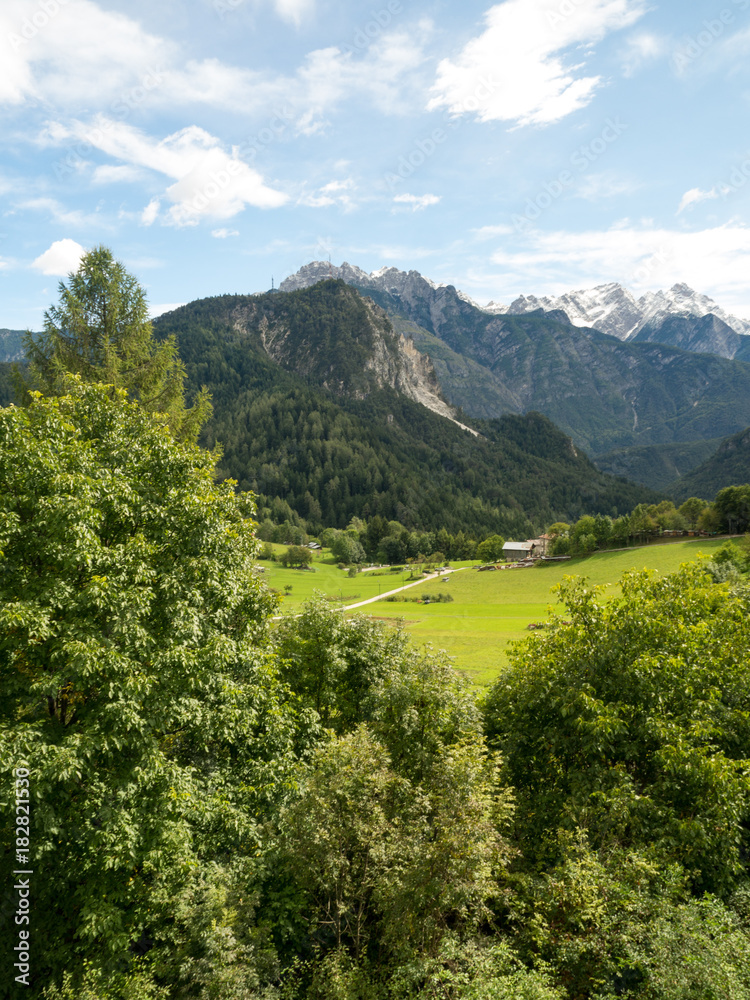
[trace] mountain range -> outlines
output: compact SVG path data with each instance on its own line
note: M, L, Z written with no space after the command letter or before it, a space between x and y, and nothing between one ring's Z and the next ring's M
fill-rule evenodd
M486 310L498 314L522 314L542 309L548 312L564 312L572 325L596 329L624 341L644 340L681 347L693 351L705 351L725 357L750 359L750 322L728 314L710 298L696 292L684 283L675 285L668 290L645 294L638 299L619 283L609 283L587 290L572 291L557 297L520 296L508 306L489 303Z
M347 263L335 268L324 262L311 262L280 284L281 291L305 288L334 276L352 285L385 309L395 329L412 339L417 349L430 357L444 398L470 417L488 419L510 412L541 411L609 471L625 465L631 478L659 489L706 458L705 443L733 435L750 425L750 364L739 359L749 335L731 329L720 313L741 329L743 321L730 317L708 299L682 286L638 300L615 284L555 300L518 300L507 309L494 305L483 308L452 285L438 285L416 272L385 268L369 274ZM659 342L658 328L689 344L691 349ZM585 316L620 335L581 325ZM711 328L720 332L719 342L710 341ZM658 461L647 449L658 448ZM712 308L719 312L688 313ZM727 345L731 335L740 345ZM725 357L736 348L736 358ZM670 448L674 458L665 459Z
M223 471L267 496L295 495L305 476L295 473L294 484L283 472L300 466L299 452L310 445L304 434L272 455L267 442L276 438L271 411L260 413L254 391L288 409L291 392L303 395L339 444L341 420L359 443L346 460L339 450L335 461L341 492L352 497L363 492L347 463L359 446L377 451L387 437L399 453L396 411L424 427L423 407L439 420L429 433L434 444L445 436L444 420L452 424L461 461L448 458L442 468L463 468L460 490L471 490L465 461L467 433L485 453L481 460L485 482L492 483L480 521L487 522L496 476L492 461L521 462L488 454L506 435L517 440L520 424L508 420L536 413L535 435L555 438L554 452L576 460L586 451L603 472L678 495L677 480L705 465L700 481L705 496L726 484L727 461L711 462L718 447L750 427L750 325L684 285L637 298L615 282L553 298L519 297L507 307L492 302L482 307L452 285L438 285L417 272L386 268L369 273L346 262L339 267L319 261L306 265L270 293L201 300L164 315L154 323L159 335L175 332L194 387L205 382L214 394L217 415L208 435L226 442ZM602 480L574 499L571 489L554 499L548 489L548 470L536 481L542 497L531 516L537 524L542 511L572 511L583 497L596 497L600 509L622 505ZM403 489L384 489L385 482L404 484L404 468L420 465L413 450L425 444L413 438L401 456L407 465L394 475L386 460L376 493L389 495L389 501L368 503L371 510L404 504ZM6 362L21 357L21 332L0 329L0 355ZM242 443L239 412L264 423L264 442ZM503 500L507 516L526 509L512 487ZM8 402L13 391L5 371L0 373L0 402ZM262 451L264 474L246 474ZM423 496L411 520L426 523ZM386 423L372 439L374 413ZM302 490L318 505L320 488ZM728 445L735 459L745 451ZM302 515L309 499L295 507Z
M345 262L339 267L319 261L304 266L295 274L284 280L279 288L284 291L294 290L333 276L361 288L375 289L400 297L410 293L424 294L426 286L434 291L451 288L460 299L480 310L495 315L523 315L541 310L547 313L564 313L566 321L577 327L594 329L623 341L640 340L663 343L693 351L714 353L727 358L739 357L750 361L750 322L729 314L707 296L696 292L684 283L675 284L669 290L646 293L638 299L619 283L608 283L586 290L571 291L556 297L518 296L509 306L490 301L484 308L451 285L437 285L415 271L404 272L394 268L382 268L370 274Z
M378 515L413 529L526 536L555 520L573 520L585 512L624 513L638 503L659 499L651 490L601 472L569 438L540 413L508 413L490 420L471 418L457 411L444 396L433 361L394 325L382 307L341 280L326 280L298 290L249 296L224 296L197 301L159 317L153 325L157 337L176 336L192 392L206 384L212 394L215 413L202 442L209 447L220 441L223 452L219 471L261 496L261 516L303 517L310 526L345 527L353 517L369 518Z

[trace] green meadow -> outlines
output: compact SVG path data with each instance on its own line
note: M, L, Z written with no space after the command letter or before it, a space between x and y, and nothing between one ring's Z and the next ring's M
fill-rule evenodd
M380 601L353 612L392 622L401 621L416 643L446 650L453 659L456 667L469 675L476 684L489 684L506 664L509 643L527 637L529 623L543 621L552 611L561 611L552 589L568 575L585 576L591 583L609 588L613 596L623 572L643 568L667 574L702 553L709 554L723 544L723 539L702 539L657 544L621 551L604 552L560 563L545 563L530 569L478 572L475 564L453 564L462 569L452 574L447 582L436 580L421 583L399 595L410 598L447 591L453 602L424 604L407 601ZM352 578L334 564L328 553L319 553L313 561L314 572L286 569L273 562L263 562L265 581L283 594L286 585L293 589L282 598L281 614L295 613L317 590L335 606L346 606L409 583L409 571L378 570L361 573Z
M361 572L354 577L348 577L348 571L339 569L334 559L325 550L314 554L312 568L304 570L284 568L275 562L263 560L258 564L264 569L263 578L269 587L279 592L281 600L280 614L293 614L299 611L303 603L319 591L334 607L351 604L384 594L410 582L410 568L402 568L398 571L386 569ZM285 545L273 545L274 550L280 553L286 549Z

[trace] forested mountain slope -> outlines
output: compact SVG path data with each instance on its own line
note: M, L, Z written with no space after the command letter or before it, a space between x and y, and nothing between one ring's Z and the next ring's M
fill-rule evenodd
M563 311L535 311L518 315L492 313L482 309L451 285L437 286L415 271L403 272L391 267L370 275L345 264L335 272L383 307L397 325L406 322L422 328L410 330L416 347L435 358L435 366L443 396L470 416L487 418L536 410L546 415L581 447L594 456L619 448L719 438L733 434L750 424L750 364L655 343L625 343L612 336L571 324ZM328 269L311 263L281 284L283 288L308 288L324 279ZM702 348L706 342L702 327L691 342Z
M206 431L205 443L221 442L224 452L220 470L269 500L278 495L310 523L345 526L353 515L391 517L413 527L485 532L493 529L522 536L554 519L571 519L586 511L621 512L654 497L650 491L601 474L548 419L536 413L473 423L478 437L417 402L418 392L437 391L429 365L409 368L404 360L409 350L387 320L353 289L337 280L292 293L222 297L198 301L161 317L154 326L159 337L176 334L193 392L205 384L213 394L215 414Z
M750 423L750 364L652 343L624 343L608 335L572 326L561 313L491 316L461 298L452 287L434 289L430 305L370 290L365 291L394 315L400 313L440 339L451 351L481 366L486 374L475 394L472 373L456 367L440 371L440 386L446 398L472 416L495 416L512 408L521 413L533 409L543 413L593 455L621 447L689 441L730 435ZM415 334L415 344L421 349L427 344Z
M728 486L746 483L750 480L750 427L721 442L716 450L709 458L686 475L665 486L670 495L679 500L684 500L691 496L696 496L706 499L712 499L722 489Z

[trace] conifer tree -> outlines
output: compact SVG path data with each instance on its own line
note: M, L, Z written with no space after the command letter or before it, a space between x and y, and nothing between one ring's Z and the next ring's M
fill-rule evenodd
M105 246L98 246L83 255L78 270L59 285L60 301L45 312L44 331L36 337L28 331L24 343L33 383L23 387L40 389L45 395L62 395L70 390L70 375L79 375L84 382L100 382L124 390L148 412L166 423L176 438L195 442L201 426L211 414L210 396L205 389L201 390L191 408L186 407L184 391L185 370L173 336L157 343L154 338L144 291L137 280Z

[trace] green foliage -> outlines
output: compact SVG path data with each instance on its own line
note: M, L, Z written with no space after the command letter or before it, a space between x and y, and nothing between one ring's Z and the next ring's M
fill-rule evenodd
M146 411L163 419L178 439L194 441L211 411L209 396L201 390L193 407L186 410L183 387L185 368L179 358L174 337L157 344L154 340L145 295L137 281L106 247L99 246L83 255L77 271L59 285L60 303L46 311L43 332L36 337L29 332L23 340L30 367L31 385L53 395L69 392L69 375L78 375L85 382L99 382L125 389Z
M744 870L750 802L749 755L750 663L749 592L713 584L704 569L694 564L663 580L644 573L627 574L622 583L622 596L601 605L585 582L572 580L561 590L572 622L536 634L512 654L513 668L492 690L486 706L487 731L506 759L506 780L517 790L522 847L527 858L552 863L558 858L557 829L586 828L593 846L653 847L662 858L685 867L695 888L727 893Z
M108 971L122 970L138 940L159 940L171 918L172 896L191 883L199 863L230 849L243 855L258 848L257 814L282 788L295 723L262 649L273 601L253 575L254 543L251 498L236 495L231 484L215 485L212 458L192 445L180 445L122 393L77 383L71 396L32 399L30 407L0 410L0 730L4 845L10 846L10 770L26 759L31 774L35 936L44 943L33 968L42 983L72 967L76 976L85 957Z
M700 516L707 506L707 501L696 497L690 497L681 504L679 508L679 512L685 520L688 528L694 530L697 528Z
M309 548L295 545L288 548L279 558L279 562L286 567L294 566L303 568L309 566L313 560L313 556L312 552Z
M720 519L720 530L725 530L731 533L743 533L750 530L750 483L739 486L729 486L719 491L715 498L713 506Z
M503 547L505 543L503 536L495 534L488 537L477 546L476 553L476 558L484 562L498 562L502 560L503 556Z
M78 982L70 972L65 972L60 986L47 986L41 994L42 1000L168 1000L170 991L155 984L151 976L147 973L139 970L113 975L107 975L97 968L85 963L82 981Z
M587 844L584 833L560 836L561 860L550 870L521 877L512 918L517 931L515 946L526 961L554 971L569 996L611 1000L620 995L636 1000L679 1000L707 996L719 998L747 997L750 984L750 935L736 915L716 898L689 899L679 867L660 864L653 855L613 848L594 853Z
M406 641L402 633L385 629L361 617L345 618L340 611L331 610L319 596L305 605L301 615L281 622L277 634L277 647L281 676L306 706L314 710L324 726L341 734L372 716L372 699L393 664L405 657Z
M486 904L495 891L494 875L507 861L508 851L497 829L508 816L508 800L496 788L495 766L477 737L442 748L428 776L417 786L398 773L384 747L365 726L316 748L301 777L300 797L282 815L282 840L285 860L304 890L320 942L329 940L333 947L349 946L357 960L363 956L374 931L379 949L385 947L391 954L434 953L450 927L470 929L490 914Z
M360 564L365 562L366 556L363 548L358 539L351 533L342 531L336 533L330 543L331 553L336 560L347 565L354 564Z

